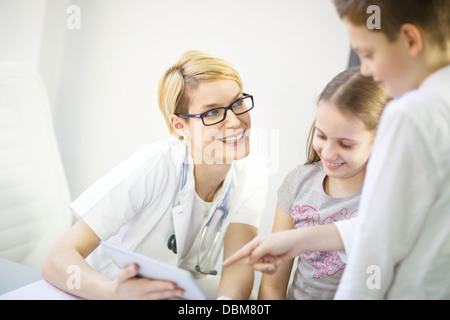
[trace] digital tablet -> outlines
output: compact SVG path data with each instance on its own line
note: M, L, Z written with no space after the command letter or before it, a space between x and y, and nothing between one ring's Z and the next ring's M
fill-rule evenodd
M206 300L207 296L206 295L199 286L190 272L186 270L164 263L143 255L104 242L100 244L113 260L118 267L122 269L134 263L138 264L138 275L152 279L165 280L173 282L180 288L184 289L184 295L180 298L184 299L199 300Z

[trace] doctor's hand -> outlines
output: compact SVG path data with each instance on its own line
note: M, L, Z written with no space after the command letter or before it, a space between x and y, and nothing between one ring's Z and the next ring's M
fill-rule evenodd
M247 258L246 263L251 266L256 270L269 274L275 273L280 265L286 260L290 260L300 254L302 251L298 244L298 237L302 235L296 230L289 230L271 234L266 236L260 236L255 238L240 249L223 262L223 267L228 267L241 260Z
M135 263L118 272L112 286L111 295L112 299L143 299L154 300L161 299L178 298L183 295L183 290L177 287L173 282L160 280L155 280L138 276L138 267Z

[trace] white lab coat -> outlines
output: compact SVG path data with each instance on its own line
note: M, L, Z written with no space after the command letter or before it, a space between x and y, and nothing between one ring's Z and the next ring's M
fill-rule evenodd
M335 297L341 299L450 299L450 104L450 65L429 76L417 90L412 91L393 101L387 106L383 114L367 169L360 205L359 215L356 219L338 223L338 228L346 249L349 253L348 262Z
M189 233L195 189L192 159L190 155L186 156L187 149L185 143L173 138L146 146L94 184L70 205L71 210L85 221L103 241L107 241L125 248L173 265L180 265L189 249L184 246L186 242L191 243L196 234ZM264 163L261 158L249 156L245 159L234 161L224 182L215 197L208 217L221 202L233 177L233 184L228 205L229 214L225 222L225 228L231 223L245 223L258 227L260 217L265 207L267 188L267 176ZM112 279L115 275L118 269L100 246L87 259L90 265ZM220 268L217 276L202 276L200 284L212 299L215 295L220 275ZM182 167L186 157L189 161L186 184L181 191ZM168 249L168 239L172 234L176 234L177 246L177 254ZM207 222L204 218L202 226ZM222 232L222 239L226 232Z

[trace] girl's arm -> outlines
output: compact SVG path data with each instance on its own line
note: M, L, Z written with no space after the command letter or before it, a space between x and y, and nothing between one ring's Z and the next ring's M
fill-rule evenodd
M250 297L253 288L254 272L253 268L241 261L226 269L223 269L217 295L217 297L225 296L234 299L242 300ZM228 226L224 240L224 259L226 259L252 239L257 235L257 228L248 224L238 223L232 223Z
M43 265L42 270L43 277L49 282L60 289L74 295L89 299L158 299L171 297L180 295L181 291L175 287L173 283L165 281L156 281L145 278L137 278L137 265L132 265L119 271L116 278L112 280L106 277L89 266L84 259L99 245L100 240L93 230L80 218L63 238L51 249L46 258Z
M261 279L261 284L259 290L259 300L286 300L286 293L294 259L293 258L286 261L283 265L278 268L278 272L272 275L264 274ZM292 217L284 210L278 202L277 203L276 210L272 233L278 232L286 230L290 230L294 228Z
M258 237L254 239L222 263L224 267L228 267L241 260L247 258L246 263L250 265L255 269L265 273L274 274L284 261L289 261L304 252L309 251L341 251L345 250L342 240L337 227L333 224L324 225L298 229L289 230Z

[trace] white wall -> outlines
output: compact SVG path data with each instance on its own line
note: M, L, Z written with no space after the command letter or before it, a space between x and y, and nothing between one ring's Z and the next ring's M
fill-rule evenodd
M0 0L0 60L20 61L31 67L37 67L39 63L39 56L42 38L45 7L46 0Z
M239 70L244 81L245 91L254 95L256 106L251 112L254 141L252 151L268 156L270 163L270 191L262 231L270 230L276 202L276 191L285 175L297 165L303 162L307 133L314 116L315 100L325 84L336 74L347 67L349 52L349 42L343 24L339 19L330 0L128 0L0 0L0 59L23 61L39 70L47 84L53 109L56 132L71 192L74 198L92 183L141 146L168 137L168 132L157 106L157 83L164 70L174 63L183 52L190 49L199 49L230 61ZM70 15L65 12L69 5L77 5L80 9L80 29L67 29L66 22Z

